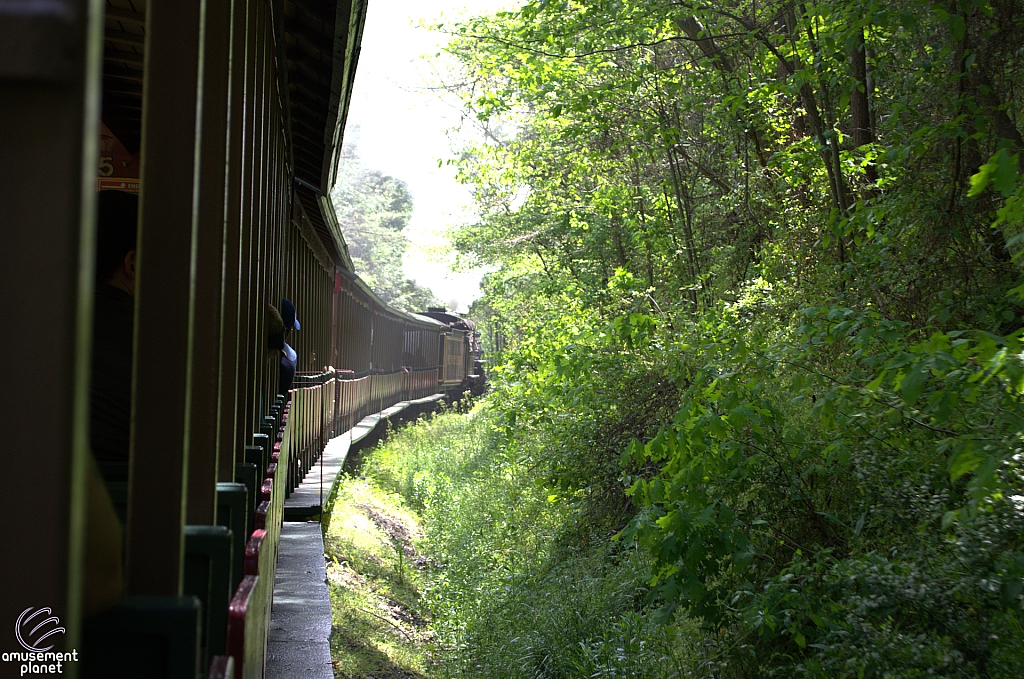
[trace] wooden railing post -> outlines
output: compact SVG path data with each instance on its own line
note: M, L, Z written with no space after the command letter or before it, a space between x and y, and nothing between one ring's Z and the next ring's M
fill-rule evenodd
M198 1L148 0L144 74L137 279L135 291L135 340L130 477L127 535L126 588L130 595L179 595L182 591L184 506L188 463L193 340L192 329L195 291L191 260L196 246L197 217L195 196L201 134L197 111L201 101L203 58L201 35L203 3Z
M192 326L192 336L195 348L192 354L192 381L190 397L190 431L187 523L196 525L216 523L216 485L218 474L219 373L221 338L221 300L224 249L226 160L230 28L231 30L231 0L206 0L207 9L204 33L202 147L199 163L199 197L194 261L195 297Z
M0 13L0 129L4 130L0 168L0 228L4 235L0 285L13 311L12 329L0 338L0 371L5 381L0 403L6 421L0 496L3 519L3 593L0 597L0 619L3 623L3 650L19 650L11 627L27 607L50 607L68 632L51 638L55 652L73 649L78 643L86 510L86 472L89 455L89 385L95 203L103 13L97 3L72 0L59 3L7 3L8 10Z

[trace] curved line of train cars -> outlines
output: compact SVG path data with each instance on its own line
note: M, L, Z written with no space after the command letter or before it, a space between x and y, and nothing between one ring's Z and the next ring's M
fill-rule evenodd
M0 334L4 450L0 463L4 594L0 598L0 630L26 619L49 621L43 629L0 635L0 672L47 673L109 677L257 677L262 674L283 502L298 467L360 414L431 393L483 389L478 337L471 323L439 309L418 316L389 308L356 276L330 201L366 11L366 0L16 0L0 4L0 224L4 245L0 279L10 331ZM89 429L97 191L112 189L139 193L129 462L97 465L91 455ZM291 401L277 396L278 361L268 353L268 305L293 300L303 327L291 336L300 372Z

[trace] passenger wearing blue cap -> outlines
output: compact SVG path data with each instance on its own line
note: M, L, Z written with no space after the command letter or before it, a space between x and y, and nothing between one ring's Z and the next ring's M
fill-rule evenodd
M296 311L292 302L287 299L282 299L282 317L285 329L288 330L301 330L301 326L296 316Z
M287 395L291 387L297 367L297 353L285 340L281 349L281 355L279 365L279 383L278 390L279 394ZM290 330L300 330L301 326L296 314L295 306L289 299L282 299L283 336L286 337Z

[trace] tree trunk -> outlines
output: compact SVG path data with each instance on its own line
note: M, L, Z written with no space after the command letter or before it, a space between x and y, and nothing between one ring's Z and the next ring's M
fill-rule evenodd
M1007 114L999 95L987 73L983 69L983 65L976 62L968 72L968 82L971 88L975 101L982 109L990 122L997 137L1002 140L1009 140L1018 152L1024 151L1024 139L1019 131Z
M868 99L867 70L864 34L863 28L855 31L855 44L850 53L852 75L857 85L851 93L850 105L852 121L852 140L854 147L858 148L871 143L874 137L871 123Z
M622 240L621 229L621 225L618 218L614 215L610 217L612 229L612 237L619 267L624 270L628 270L628 263Z
M683 223L688 270L690 278L691 290L691 300L696 311L698 302L696 288L698 281L699 266L696 257L696 249L692 226L692 216L688 206L688 200L684 193L684 186L677 160L672 150L668 149L667 154L677 207Z
M855 44L850 53L852 75L856 83L856 87L852 90L850 103L852 122L852 140L855 148L860 148L874 142L874 135L869 98L871 91L867 70L866 48L864 30L859 28L855 33ZM864 193L869 196L874 194L873 185L877 182L878 176L874 163L869 163L865 169L865 176L870 186Z

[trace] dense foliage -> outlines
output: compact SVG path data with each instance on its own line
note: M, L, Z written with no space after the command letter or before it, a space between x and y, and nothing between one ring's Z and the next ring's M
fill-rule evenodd
M408 238L403 231L408 226L413 210L413 198L405 182L375 170L369 170L361 162L354 144L348 143L339 161L338 178L331 195L339 223L358 275L387 303L398 308L411 311L421 311L438 302L431 291L405 276L402 266L403 256L409 244Z
M377 494L418 518L424 534L414 544L426 574L418 603L429 609L431 636L426 646L426 675L443 679L484 676L490 679L521 679L525 677L641 677L645 679L671 679L692 664L695 626L691 623L678 628L664 626L636 606L646 590L643 581L650 558L615 543L566 541L568 526L574 523L571 507L551 500L535 478L531 464L522 447L507 441L493 425L494 412L484 407L463 415L450 412L401 430L366 457L358 484L369 484ZM336 608L345 607L344 595L334 596Z
M655 611L669 629L690 618L703 625L702 660L687 671L694 677L1016 677L1024 673L1024 431L1020 246L1024 222L1023 142L1018 122L1024 82L1024 14L1013 0L826 0L815 2L648 0L535 0L521 8L448 26L463 73L455 87L485 140L458 150L462 177L474 189L481 219L455 236L464 259L497 266L475 311L502 364L494 370L499 429L555 502L569 508L560 533L563 543L636 545L650 559L649 594L635 598L635 611ZM571 676L539 669L533 676Z

